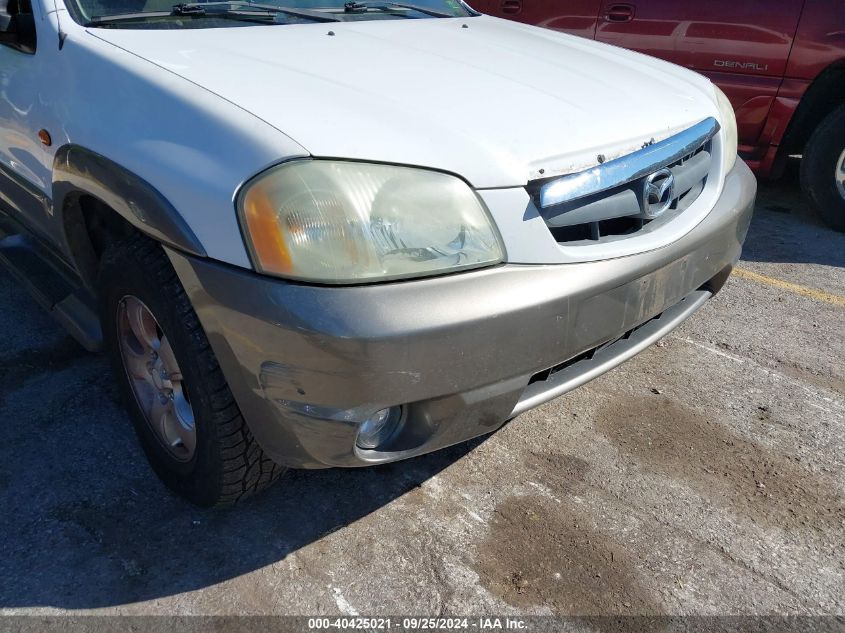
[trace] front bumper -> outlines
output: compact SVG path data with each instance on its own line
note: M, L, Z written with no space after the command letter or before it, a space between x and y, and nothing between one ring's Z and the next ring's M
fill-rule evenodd
M564 393L622 362L677 326L720 288L740 254L752 212L757 183L745 164L738 160L715 207L703 221L680 240L653 251L612 260L550 266L506 265L481 271L427 279L352 287L321 287L273 279L167 250L205 329L238 404L262 448L279 463L293 467L364 466L422 454L493 431L519 412ZM355 447L359 425L377 410L403 404L407 418L402 431L385 451L363 451Z

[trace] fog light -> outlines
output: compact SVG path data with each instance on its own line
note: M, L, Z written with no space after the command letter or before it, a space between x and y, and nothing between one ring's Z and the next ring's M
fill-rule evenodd
M370 450L374 449L383 444L395 433L399 426L402 418L402 407L391 407L377 412L363 423L360 427L356 443L359 448Z

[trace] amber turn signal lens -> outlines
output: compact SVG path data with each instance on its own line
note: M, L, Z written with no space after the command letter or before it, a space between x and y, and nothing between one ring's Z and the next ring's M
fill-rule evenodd
M255 256L263 270L282 274L290 272L292 267L292 262L278 223L278 216L269 199L260 190L248 193L244 200L244 218L246 222Z
M52 140L51 136L47 130L41 129L38 133L39 139L44 146L49 147L52 145Z

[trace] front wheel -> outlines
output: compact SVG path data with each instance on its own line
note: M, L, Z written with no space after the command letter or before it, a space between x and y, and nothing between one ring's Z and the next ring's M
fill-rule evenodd
M821 216L830 226L839 231L845 232L845 104L827 116L815 130L806 146L801 165L801 179L802 187Z
M167 486L198 506L209 506L231 504L267 487L281 475L283 469L268 458L257 444L239 410L196 315L170 263L160 245L140 235L134 235L110 246L104 255L99 274L100 308L105 340L115 376L142 447L153 469Z

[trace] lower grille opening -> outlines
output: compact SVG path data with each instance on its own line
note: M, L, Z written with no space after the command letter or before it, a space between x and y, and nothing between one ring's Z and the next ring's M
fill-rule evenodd
M662 313L649 320L627 331L621 336L605 342L553 367L534 374L529 380L528 385L549 380L556 374L582 361L591 360L603 350L611 346L620 341L627 340L639 330L645 326L661 319Z
M720 289L732 267L727 266L709 281L654 317L625 331L621 336L611 339L551 368L540 371L531 376L511 415L515 416L536 406L567 393L612 369L629 359L673 330L698 309Z
M578 225L549 228L558 243L585 241L585 240L598 241L603 237L612 236L624 236L636 233L643 229L651 220L633 217L621 217Z
M544 370L533 375L530 379L528 385L549 380L553 374L582 360L588 360L592 358L596 348L594 348L583 353L549 369Z

